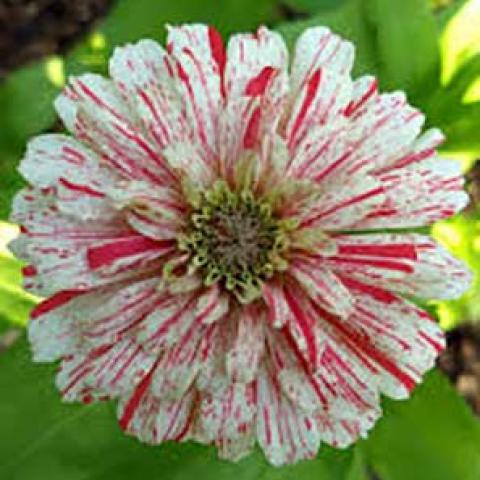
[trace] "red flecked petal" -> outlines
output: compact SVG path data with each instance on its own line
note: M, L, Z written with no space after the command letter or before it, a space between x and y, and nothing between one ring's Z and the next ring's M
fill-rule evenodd
M162 47L152 40L142 40L135 44L117 48L111 58L109 68L111 76L125 101L131 105L137 111L146 131L154 142L162 149L173 143L191 140L191 129L187 117L186 109L179 91L176 86L173 60Z
M282 394L280 386L272 373L264 369L259 375L257 382L257 427L256 431L259 443L270 463L277 466L303 459L312 458L316 455L320 442L320 433L312 416L301 411Z
M213 392L205 393L202 398L198 415L199 429L196 439L204 443L214 443L219 449L219 455L223 458L235 461L240 459L250 452L254 444L254 432L256 409L256 383L233 383L222 387Z
M181 441L189 439L194 418L194 409L196 394L192 389L179 399L167 399L161 400L149 391L150 381L155 369L152 369L151 374L145 378L130 395L122 398L118 406L118 412L119 422L122 429L149 444L160 443L167 440Z
M405 294L428 298L455 298L459 296L467 289L471 279L471 274L465 265L452 257L448 252L427 236L412 234L372 234L361 236L349 235L337 237L338 254L321 260L325 267L372 285L377 285Z
M87 74L80 77L71 77L70 82L57 99L55 104L57 111L67 127L76 137L84 142L101 157L104 162L121 176L132 179L145 179L161 185L167 184L175 180L158 147L146 136L138 125L135 117L113 82L97 75Z
M156 360L156 356L147 354L140 346L130 339L126 339L112 344L106 344L83 353L77 353L64 359L56 380L57 387L66 401L80 401L94 393L96 397L113 397L129 391L144 378Z
M256 35L241 34L233 36L228 43L225 77L226 87L226 103L220 135L220 150L221 172L227 179L233 179L235 166L241 158L245 150L260 150L263 137L274 133L280 120L287 97L288 87L287 65L288 55L285 44L279 35L261 26Z
M169 27L167 42L168 51L174 59L174 68L178 88L181 93L195 140L202 146L203 152L202 156L212 165L218 160L218 139L220 111L223 104L222 69L223 63L220 40L210 27L204 25L196 24L176 27Z

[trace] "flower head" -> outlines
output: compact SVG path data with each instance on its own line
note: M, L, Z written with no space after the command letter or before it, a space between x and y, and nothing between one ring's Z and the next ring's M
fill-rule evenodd
M408 298L454 298L469 285L469 271L430 238L404 229L423 226L456 213L468 202L457 163L437 157L436 149L443 137L436 128L421 133L424 117L398 92L380 95L374 78L366 76L351 80L354 47L324 27L308 29L298 39L291 64L282 37L266 28L230 38L226 51L217 31L201 24L169 28L166 50L149 39L117 49L110 62L110 79L90 74L72 78L54 105L71 135L43 135L32 140L19 169L30 184L14 200L12 218L22 225L22 235L11 245L15 253L30 264L24 269L26 289L47 298L32 311L29 335L36 361L62 360L56 383L66 401L117 399L121 428L149 443L190 439L217 446L221 457L236 460L248 453L257 442L275 466L315 456L322 441L341 448L364 436L380 415L379 394L405 399L444 346L444 336L435 322Z

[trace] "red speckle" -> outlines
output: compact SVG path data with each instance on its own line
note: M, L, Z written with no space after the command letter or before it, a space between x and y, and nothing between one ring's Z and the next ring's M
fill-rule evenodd
M29 265L22 268L22 274L27 277L35 276L37 274L37 270L34 265Z
M86 395L82 398L82 403L87 404L88 404L92 403L94 399L92 395L90 394Z

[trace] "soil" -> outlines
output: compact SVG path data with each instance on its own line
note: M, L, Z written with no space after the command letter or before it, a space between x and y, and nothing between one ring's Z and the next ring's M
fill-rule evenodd
M458 391L466 400L470 405L476 414L480 416L480 324L468 324L455 328L447 333L447 349L440 357L438 361L439 368L447 375Z
M9 72L35 59L51 54L64 52L77 40L91 28L93 24L105 15L113 3L113 0L0 0L0 79L4 78Z

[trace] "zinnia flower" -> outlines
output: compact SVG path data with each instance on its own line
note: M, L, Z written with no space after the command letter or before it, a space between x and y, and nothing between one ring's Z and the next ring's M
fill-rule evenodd
M444 347L444 335L434 321L411 298L455 298L466 289L471 278L466 268L427 236L405 230L424 226L457 212L468 202L457 163L437 157L436 148L443 139L437 128L421 133L424 116L406 102L404 93L378 94L376 80L369 76L351 80L354 46L323 27L308 29L298 39L291 64L283 38L266 28L232 37L225 51L220 35L211 27L197 24L169 28L166 50L149 39L117 49L109 63L110 79L88 73L71 79L54 106L73 137L62 134L41 135L31 141L19 169L30 185L19 193L14 202L12 219L22 225L22 232L11 248L25 261L25 288L46 298L33 310L28 331L36 362L62 361L56 382L66 402L117 399L120 426L146 443L193 440L216 445L221 457L237 461L258 443L271 463L278 465L316 456L321 441L341 448L366 435L380 415L379 394L399 399L406 398Z

